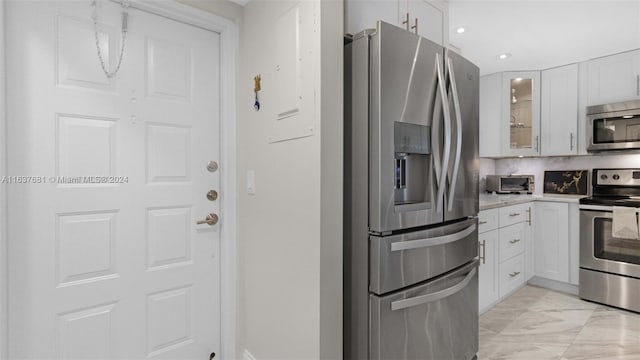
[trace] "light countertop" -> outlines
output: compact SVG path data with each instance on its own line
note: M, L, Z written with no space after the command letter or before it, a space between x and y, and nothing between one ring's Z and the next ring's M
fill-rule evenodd
M549 195L551 194L540 195L498 194L481 193L479 197L479 206L480 210L484 210L519 204L535 201L548 201L555 202L578 203L580 198L586 197L586 195Z

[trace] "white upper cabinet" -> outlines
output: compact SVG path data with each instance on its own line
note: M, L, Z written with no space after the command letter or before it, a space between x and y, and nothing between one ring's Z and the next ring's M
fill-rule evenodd
M597 105L630 100L640 99L640 50L633 51L595 59L588 62L588 105Z
M395 25L405 27L401 23L399 15L400 0L345 0L345 32L354 35L365 29L372 29L376 27L376 22L379 20Z
M578 63L542 71L541 76L541 118L540 147L542 156L577 155L578 129Z
M448 2L439 0L345 0L345 32L351 34L355 34L365 29L375 28L378 19L406 29L444 46L448 45Z
M540 72L536 71L528 72L503 72L502 77L502 127L507 130L502 132L503 155L508 156L536 156L540 154Z
M480 77L479 112L479 140L479 153L480 157L499 157L503 156L502 149L502 118L501 114L502 102L502 73L497 73Z
M446 2L442 1L410 0L400 1L400 15L404 22L409 14L410 29L414 31L417 27L417 33L422 36L441 45L448 44L448 7Z

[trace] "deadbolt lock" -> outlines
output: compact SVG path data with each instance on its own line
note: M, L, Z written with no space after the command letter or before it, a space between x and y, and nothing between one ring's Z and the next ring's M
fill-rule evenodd
M218 164L217 162L212 160L211 162L210 160L206 167L209 172L214 172L218 170Z
M210 226L212 226L218 223L219 219L218 215L214 213L210 213L206 218L205 220L201 220L197 221L198 226L199 225L206 224Z
M218 193L214 190L209 190L206 195L207 199L211 201L215 201L218 197Z

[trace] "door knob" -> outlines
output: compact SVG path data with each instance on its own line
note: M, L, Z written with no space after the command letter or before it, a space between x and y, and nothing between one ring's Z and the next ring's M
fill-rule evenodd
M209 216L208 214L205 220L196 221L198 225L205 224L212 226L218 223L219 219L218 215L214 213L210 213Z

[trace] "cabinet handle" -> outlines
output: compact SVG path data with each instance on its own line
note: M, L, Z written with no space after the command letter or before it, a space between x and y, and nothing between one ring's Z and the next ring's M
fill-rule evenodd
M405 20L401 23L404 24L406 26L406 30L409 31L409 14L407 11L406 16Z
M486 264L486 240L483 240L480 244L481 249L482 247L482 254L480 257L481 262L482 260L482 264Z
M512 217L520 216L522 214L518 213L510 213L509 216Z
M532 223L531 218L532 220L531 213L531 207L529 207L526 211L528 214L528 218L527 223L528 223L530 227Z
M570 150L572 151L574 147L574 135L572 131L570 134Z
M509 243L511 244L515 244L521 241L520 239L513 239L515 240L510 240Z
M515 277L521 273L517 271L515 272L509 274L509 275L511 278Z
M414 29L414 33L417 34L418 34L418 18L415 18L414 21L414 25L410 28L413 29Z
M487 221L479 221L479 225L487 224Z

